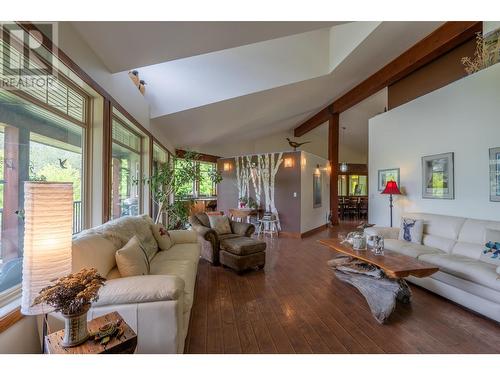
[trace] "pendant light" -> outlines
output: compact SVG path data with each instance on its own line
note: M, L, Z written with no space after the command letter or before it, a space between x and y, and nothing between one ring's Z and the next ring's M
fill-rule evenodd
M346 162L342 162L340 166L340 170L342 173L346 173L348 170L348 164ZM343 138L345 142L345 133L346 127L344 126L343 125L342 130L343 137L340 138Z

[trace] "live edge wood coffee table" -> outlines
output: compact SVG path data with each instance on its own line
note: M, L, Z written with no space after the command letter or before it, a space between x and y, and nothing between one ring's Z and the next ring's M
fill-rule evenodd
M102 345L91 338L84 343L78 346L65 348L61 346L64 334L64 330L57 331L45 337L46 354L130 354L134 353L137 343L137 335L124 320L121 324L124 330L123 334L119 338L115 337L110 340L106 345ZM115 322L123 318L118 312L112 312L94 319L88 322L88 328L89 332L95 332L103 325L110 322Z
M435 266L408 256L391 251L385 250L383 255L376 255L370 250L358 251L347 245L342 244L340 240L332 238L319 240L320 243L340 253L345 256L336 258L328 262L333 269L337 278L356 287L365 298L375 319L380 323L385 323L396 306L396 302L409 303L411 299L411 291L403 277L412 276L420 278L429 276L440 270Z

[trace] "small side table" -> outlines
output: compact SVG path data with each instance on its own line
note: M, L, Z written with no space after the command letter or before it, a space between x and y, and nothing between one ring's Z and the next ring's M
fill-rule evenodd
M137 335L124 320L122 324L124 332L120 338L112 338L106 345L102 345L91 338L84 343L75 347L65 348L61 346L64 334L64 330L57 331L45 337L46 354L130 354L134 353L137 343ZM109 322L114 322L122 319L121 315L117 312L113 312L91 320L88 324L88 328L90 332L97 331L99 327Z

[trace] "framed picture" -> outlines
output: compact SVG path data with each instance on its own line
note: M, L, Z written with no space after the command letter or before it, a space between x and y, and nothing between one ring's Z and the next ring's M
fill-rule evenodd
M378 170L378 191L383 191L385 188L388 181L396 181L396 182L399 188L400 184L400 169L398 168L391 168L393 169L388 169Z
M321 174L317 175L318 174L313 174L313 208L318 208L322 206L322 189L321 178Z
M422 198L439 199L454 199L454 152L440 154L422 157Z
M500 202L500 147L496 147L498 148L493 148L489 149L489 154L490 176L490 201L495 202Z

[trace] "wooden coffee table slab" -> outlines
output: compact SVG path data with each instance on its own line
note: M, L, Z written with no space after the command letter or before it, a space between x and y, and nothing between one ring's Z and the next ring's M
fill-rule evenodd
M383 270L388 277L393 278L402 278L412 276L420 278L429 276L440 270L439 268L429 263L423 262L409 256L401 254L388 250L384 250L384 255L376 255L369 250L358 251L349 246L341 244L339 239L332 238L319 240L320 243L336 251L376 266Z
M124 320L121 324L125 332L118 338L114 337L105 345L101 345L100 343L90 339L78 346L67 348L61 346L64 334L64 329L45 336L46 350L48 354L130 354L134 353L137 343L137 335ZM98 331L98 328L109 322L116 322L122 318L118 312L112 312L94 319L88 322L88 328L89 332L93 332Z

